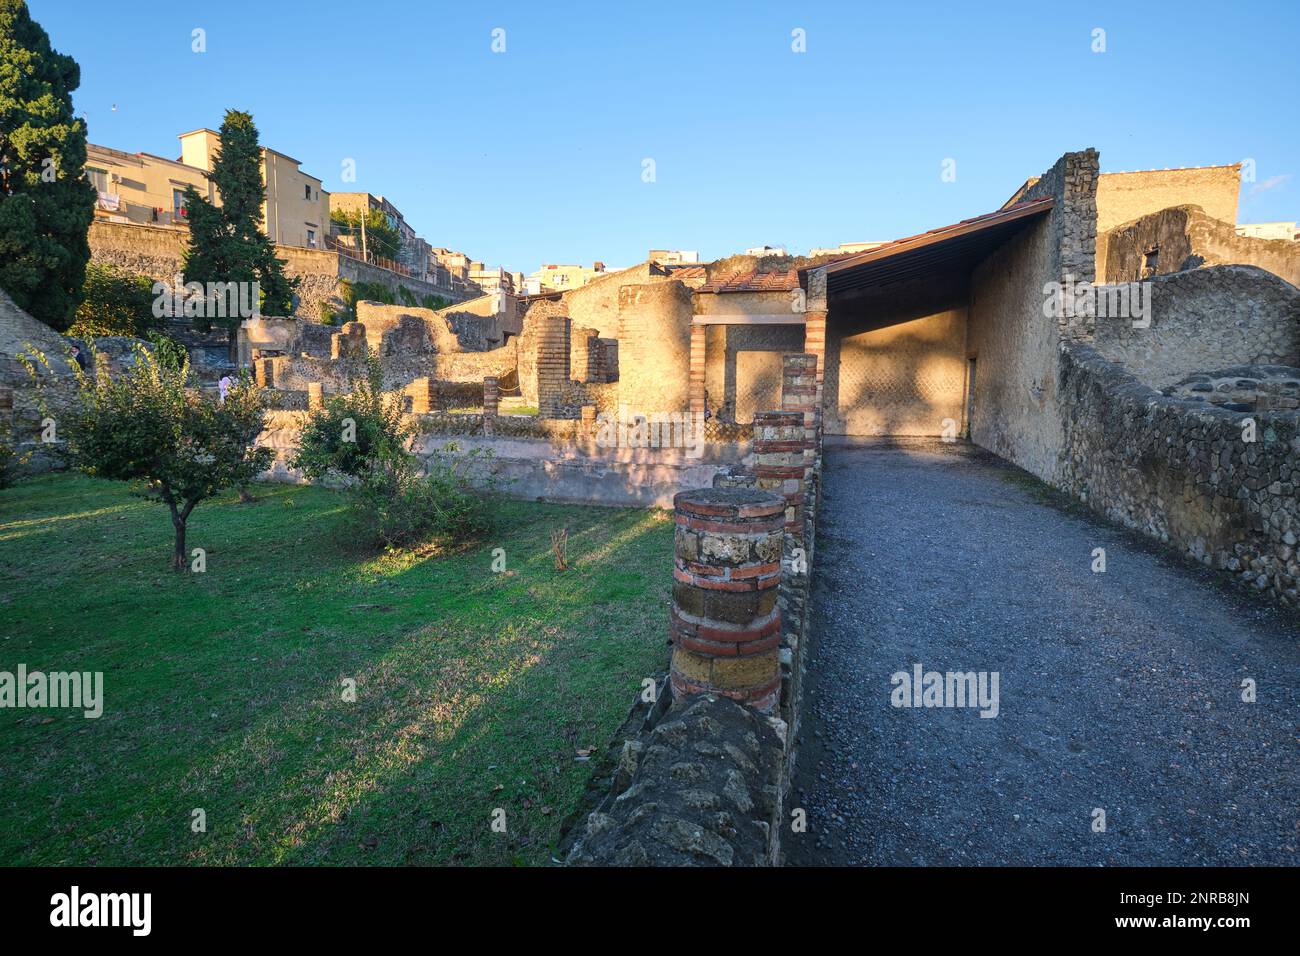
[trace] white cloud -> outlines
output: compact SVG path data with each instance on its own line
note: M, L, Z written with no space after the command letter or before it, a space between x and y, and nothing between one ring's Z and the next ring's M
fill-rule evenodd
M1272 189L1284 183L1292 178L1292 174L1280 174L1268 178L1252 186L1247 195L1252 196Z

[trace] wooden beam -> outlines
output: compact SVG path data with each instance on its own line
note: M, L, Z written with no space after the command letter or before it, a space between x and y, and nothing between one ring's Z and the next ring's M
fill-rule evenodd
M744 313L726 314L698 314L693 317L693 324L698 325L804 325L806 321L804 313L783 313L749 314Z

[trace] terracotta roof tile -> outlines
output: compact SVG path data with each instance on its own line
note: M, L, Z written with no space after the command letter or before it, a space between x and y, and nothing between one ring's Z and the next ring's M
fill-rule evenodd
M761 272L749 270L716 277L698 288L700 292L757 292L788 291L799 286L798 270L792 269L783 271Z

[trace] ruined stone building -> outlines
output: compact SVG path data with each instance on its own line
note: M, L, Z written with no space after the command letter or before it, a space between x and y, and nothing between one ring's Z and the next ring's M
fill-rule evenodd
M1300 467L1300 243L1237 232L1237 166L1101 174L1095 150L1066 154L1046 173L1023 183L999 209L901 239L826 249L818 257L738 256L710 263L660 251L633 268L596 274L578 288L518 297L504 280L496 292L441 310L358 302L355 321L341 328L301 321L254 319L241 334L240 353L286 412L268 440L282 451L292 446L294 409L347 388L363 343L384 362L386 388L401 391L431 438L449 433L494 447L496 466L517 481L516 493L619 503L666 504L678 489L709 484L714 475L746 466L755 416L781 406L783 361L806 353L816 357L818 426L826 436L966 437L1117 519L1290 603L1300 604L1296 480ZM597 422L605 417L676 416L699 422L707 441L691 446L597 441Z
M804 352L818 357L820 425L827 436L966 437L1111 515L1294 601L1296 510L1292 473L1300 402L1300 248L1293 242L1237 234L1237 166L1101 174L1096 151L1066 154L1051 170L1022 184L998 210L891 242L867 243L815 257L741 256L704 264L659 257L568 290L521 297L499 294L439 312L362 303L358 328L334 336L363 335L384 357L394 388L442 382L444 401L474 404L476 383L494 377L503 395L541 413L528 428L550 443L537 457L564 458L587 475L577 497L663 502L700 461L592 447L582 423L602 414L652 415L696 413L705 420L713 469L745 459L749 427L758 413L779 407L783 357ZM320 339L309 358L275 357L266 380L291 389L319 379L327 391L342 384ZM1240 446L1241 418L1253 415L1260 440ZM541 492L559 471L534 474ZM599 483L621 485L621 493L593 489Z

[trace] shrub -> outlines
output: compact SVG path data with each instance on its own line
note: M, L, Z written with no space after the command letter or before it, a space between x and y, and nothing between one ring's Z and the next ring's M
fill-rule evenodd
M348 490L351 500L349 535L351 539L384 548L408 548L431 539L459 543L481 537L492 529L490 490L483 492L470 486L463 473L464 467L478 452L458 456L454 445L449 445L428 460L423 475L414 456L383 459L375 462Z
M402 396L385 397L382 391L382 368L376 356L366 349L364 374L353 377L350 394L331 398L309 416L302 429L298 451L290 464L315 481L332 476L346 479L345 493L350 498L348 529L349 539L374 547L404 548L435 538L458 543L484 534L491 528L490 485L485 492L471 487L463 471L479 452L459 456L453 444L431 457L422 474L420 463L406 447L413 430L403 419Z
M403 422L403 402L400 395L385 398L382 389L382 367L378 358L367 347L364 356L364 373L351 378L349 394L331 397L324 402L322 408L310 414L302 429L297 455L289 463L312 479L318 480L334 474L359 479L369 471L373 463L381 460L398 458L405 454L405 445L411 434L411 428Z
M130 273L114 267L92 262L88 265L82 289L83 299L76 312L75 321L67 334L80 338L115 336L146 338L150 331L161 327L162 321L153 314L154 293L152 281L149 277Z
M0 490L12 485L17 478L19 469L27 460L30 456L25 454L20 456L5 436L0 436Z

